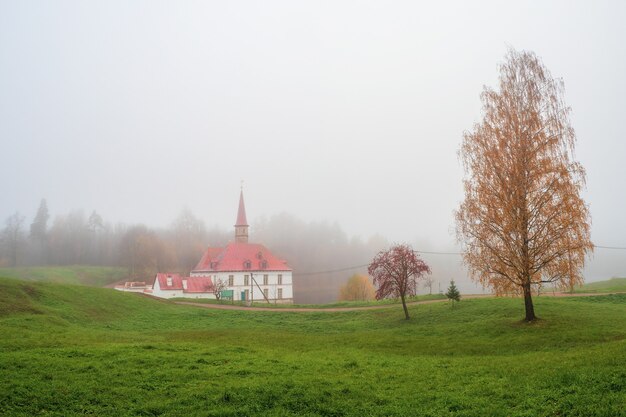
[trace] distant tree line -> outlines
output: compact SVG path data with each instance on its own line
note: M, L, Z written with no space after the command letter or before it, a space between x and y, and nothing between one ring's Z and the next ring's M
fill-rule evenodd
M150 280L156 272L179 272L185 274L192 270L208 246L222 246L233 239L233 231L214 228L210 229L188 209L184 209L167 227L153 228L140 224L109 223L95 210L88 215L79 210L51 216L46 200L42 200L34 217L29 221L18 212L7 218L0 234L0 266L74 265L78 264L123 267L127 269L129 279ZM304 303L330 302L336 300L341 286L345 284L347 278L356 273L366 273L366 265L377 252L389 244L384 238L377 236L364 240L349 237L336 223L320 222L306 222L286 213L258 220L251 228L251 242L264 244L277 256L286 260L294 270L295 302ZM345 270L345 268L359 265L363 267Z
M78 264L125 267L129 273L129 278L138 279L148 279L157 272L172 271L187 273L194 267L208 243L216 245L224 244L230 238L227 233L214 229L210 230L188 209L182 210L178 217L166 228L151 228L141 224L114 224L107 222L94 210L88 217L80 210L58 215L52 219L45 198L40 204L36 214L29 224L24 216L17 212L8 218L0 234L0 267L54 265L73 265Z
M364 239L348 236L337 223L323 222L306 222L286 213L281 213L254 223L251 234L251 240L264 244L276 254L287 261L294 270L294 297L296 303L320 303L336 301L342 287L352 275L359 273L367 275L367 266L373 256L388 245L387 239L377 235Z

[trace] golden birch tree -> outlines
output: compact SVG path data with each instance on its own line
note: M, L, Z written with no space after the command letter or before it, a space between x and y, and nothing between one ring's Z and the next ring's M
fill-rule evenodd
M534 285L552 283L564 289L583 282L582 271L587 253L593 250L590 234L590 218L589 209L580 195L585 183L585 170L574 160L575 134L569 120L570 108L563 103L564 86L562 81L554 79L535 53L510 50L504 63L500 65L499 92L486 87L482 93L483 119L470 132L465 132L459 154L465 171L464 186L465 197L455 214L458 239L464 243L464 260L474 280L493 289L497 294L512 293L523 295L525 303L525 321L536 320L531 292Z
M355 274L351 276L346 284L340 288L340 292L339 301L368 301L374 299L376 291L370 279L365 275L359 274Z

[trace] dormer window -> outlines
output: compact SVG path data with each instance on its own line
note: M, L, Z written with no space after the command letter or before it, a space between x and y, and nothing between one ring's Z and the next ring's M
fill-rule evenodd
M170 287L172 286L172 279L171 277L167 277L166 281L166 285Z
M244 269L251 269L251 264L250 260L246 260L243 265L244 267Z
M210 269L216 269L217 267L217 263L216 261L212 261L211 263L210 261Z
M259 259L262 259L263 257L263 256L262 252L259 251L256 256L258 260Z
M263 269L267 269L267 262L266 260L262 260L260 263L260 268Z

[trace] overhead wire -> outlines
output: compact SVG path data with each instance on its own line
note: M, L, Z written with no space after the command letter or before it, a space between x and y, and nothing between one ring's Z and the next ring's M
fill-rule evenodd
M361 268L366 267L370 264L368 262L367 264L352 266L339 269L322 271L308 272L300 273L296 273L298 276L315 275L331 273L339 272L343 272L347 271Z
M594 245L595 248L603 249L620 250L626 250L626 247L620 247L606 246Z
M337 269L321 271L307 272L299 273L295 273L299 276L304 276L326 274L339 272L343 272L356 269L363 268L369 266L369 263L365 263L367 264L358 265ZM449 252L429 251L413 250L414 253L434 255L454 255L459 256L463 254L460 252ZM619 250L626 250L626 247L618 247L610 246L594 245L594 248L602 249Z

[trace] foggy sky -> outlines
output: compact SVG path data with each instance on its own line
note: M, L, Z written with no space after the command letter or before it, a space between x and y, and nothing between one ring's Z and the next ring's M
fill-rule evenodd
M583 195L592 210L592 239L597 245L626 246L624 112L626 108L626 2L501 2L304 2L282 1L247 2L75 1L33 2L0 0L0 137L2 153L0 168L0 222L19 209L29 224L41 198L47 199L52 216L75 209L96 210L107 220L156 226L169 224L185 206L210 225L230 229L234 223L240 183L243 179L248 221L286 211L308 221L335 221L350 235L365 237L378 233L393 242L408 242L423 250L455 249L453 213L462 198L462 171L457 155L463 133L480 120L482 85L497 87L497 68L509 47L534 51L555 77L563 78L578 140L576 156L587 170L587 189ZM590 265L595 275L626 274L626 251L608 254L598 250Z

